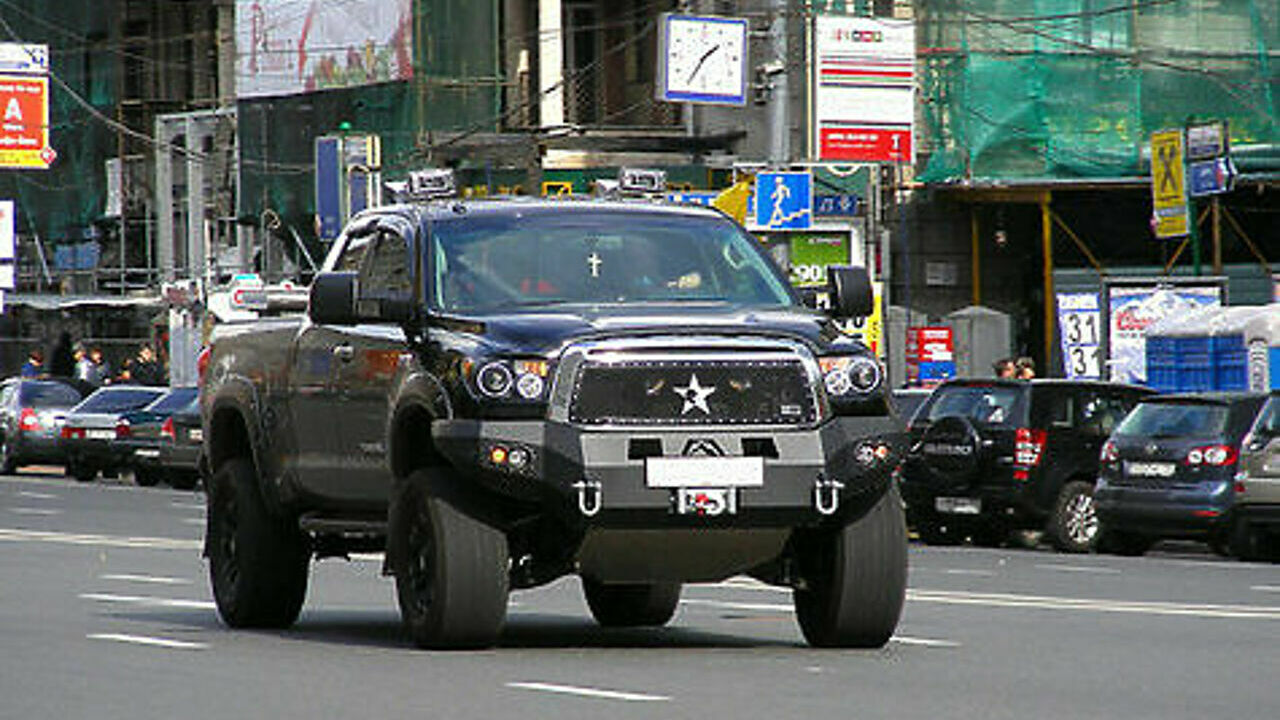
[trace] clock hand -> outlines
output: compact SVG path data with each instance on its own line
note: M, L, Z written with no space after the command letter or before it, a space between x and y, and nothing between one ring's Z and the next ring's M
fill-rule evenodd
M720 47L719 43L713 46L702 55L693 69L689 74L687 82L691 82L711 55L715 53Z

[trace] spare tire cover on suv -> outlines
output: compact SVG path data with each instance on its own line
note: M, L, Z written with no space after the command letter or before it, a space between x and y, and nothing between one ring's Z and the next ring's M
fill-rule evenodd
M935 421L925 432L920 443L919 451L925 465L932 473L954 481L970 482L975 479L979 466L979 456L981 441L977 430L969 418L962 416L946 416Z

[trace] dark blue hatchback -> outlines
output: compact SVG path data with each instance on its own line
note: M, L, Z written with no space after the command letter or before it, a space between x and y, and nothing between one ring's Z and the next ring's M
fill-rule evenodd
M1114 431L1101 452L1100 475L1093 495L1101 525L1098 546L1101 550L1132 555L1142 554L1158 539L1187 538L1207 540L1216 551L1225 552L1228 520L1233 501L1233 481L1237 468L1241 443L1265 399L1264 395L1243 393L1213 393L1196 395L1171 395L1145 398Z

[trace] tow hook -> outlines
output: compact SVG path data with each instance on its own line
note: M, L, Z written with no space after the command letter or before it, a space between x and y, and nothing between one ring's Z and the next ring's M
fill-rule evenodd
M601 510L602 498L602 485L599 481L589 480L582 480L571 485L578 491L578 508L583 515L589 517L595 516Z
M835 514L839 505L839 491L844 488L844 484L836 480L829 480L820 472L815 482L814 493L815 508L821 515L828 516Z

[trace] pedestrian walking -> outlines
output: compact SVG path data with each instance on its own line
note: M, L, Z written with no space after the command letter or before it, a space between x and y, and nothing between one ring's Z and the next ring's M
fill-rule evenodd
M167 384L163 368L156 359L154 351L149 344L144 344L140 347L131 371L131 381L137 384L154 386Z
M1014 364L1016 368L1016 376L1018 379L1029 380L1036 377L1035 364L1033 359L1026 356L1022 356L1017 359Z
M44 355L41 350L35 349L30 352L27 360L22 366L20 370L21 377L28 378L33 378L42 376L45 372L44 363Z
M1012 379L1016 378L1016 368L1013 358L1002 358L993 363L993 370L996 377L1002 379Z

